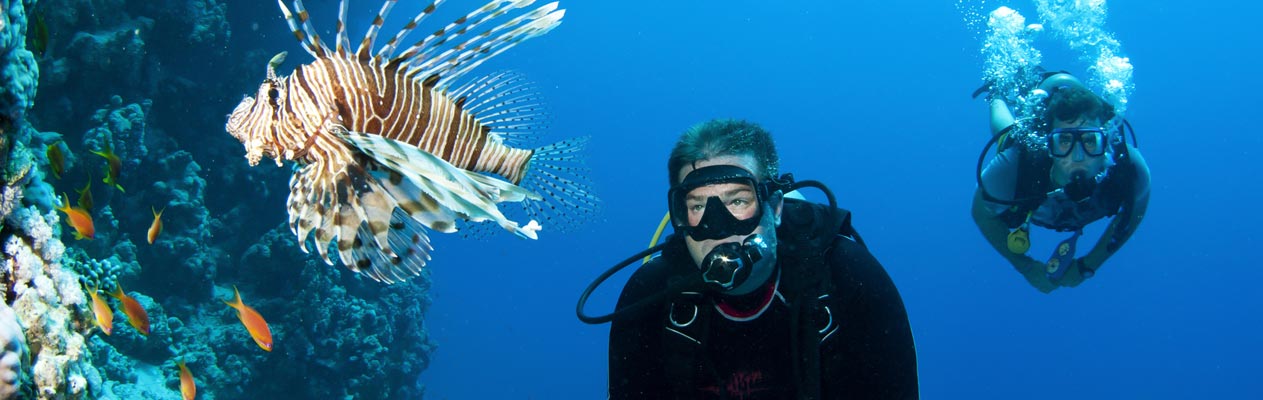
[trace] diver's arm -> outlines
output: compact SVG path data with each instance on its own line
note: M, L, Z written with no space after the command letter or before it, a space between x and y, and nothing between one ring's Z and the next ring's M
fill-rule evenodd
M973 201L972 212L973 218L987 242L1019 272L1023 275L1032 286L1045 293L1050 292L1057 287L1049 281L1044 268L1044 264L1024 254L1017 254L1008 250L1007 238L1010 231L1007 225L996 215L988 209L984 201L980 190L976 190Z
M1123 244L1127 242L1145 216L1149 199L1150 174L1147 165L1138 149L1128 148L1135 167L1134 197L1131 203L1127 206L1130 210L1125 221L1120 218L1114 218L1096 244L1089 253L1082 258L1083 266L1094 271L1098 270L1108 258L1112 256ZM1117 233L1117 240L1111 248L1110 244ZM1125 231L1119 232L1122 226L1126 226Z
M1014 124L1014 118L1006 103L1000 99L993 99L990 104L991 133L994 135L1006 128Z

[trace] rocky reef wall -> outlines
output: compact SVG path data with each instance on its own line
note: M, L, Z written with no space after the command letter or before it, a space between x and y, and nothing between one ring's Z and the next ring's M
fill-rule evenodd
M240 144L224 131L225 116L242 96L255 90L277 45L262 42L263 31L288 34L273 3L212 0L0 0L0 166L0 245L4 248L0 278L5 301L0 305L0 398L179 398L178 360L185 361L197 381L199 398L420 398L425 390L417 381L435 347L423 323L430 300L428 276L387 287L318 261L298 249L283 212L289 169L247 168ZM225 300L231 300L234 287L270 324L276 342L271 352L257 348ZM92 239L77 240L61 206L83 205L85 191L95 232ZM104 294L119 286L148 313L148 335L130 326L121 303ZM98 287L115 315L111 335L103 334L91 305L89 287ZM163 231L151 245L146 234L158 210L162 210ZM106 152L117 156L117 175L112 174Z

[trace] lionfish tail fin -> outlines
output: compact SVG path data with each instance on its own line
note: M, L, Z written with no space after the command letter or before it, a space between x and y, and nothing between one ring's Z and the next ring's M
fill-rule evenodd
M581 151L588 141L589 137L580 137L560 141L534 149L528 170L520 185L541 196L540 200L524 202L527 214L533 219L539 220L551 229L565 231L575 228L591 219L599 210L600 200L593 193L593 188L587 177L591 174L584 162Z
M412 200L398 197L394 183L376 179L370 169L353 164L337 175L326 174L322 164L312 163L299 170L291 180L291 191L288 203L291 230L296 234L303 250L307 252L306 241L312 235L316 249L326 263L333 264L328 255L330 247L335 248L340 262L350 269L382 282L395 283L419 274L430 258L429 254L433 249L420 221L411 217L403 208L412 206Z

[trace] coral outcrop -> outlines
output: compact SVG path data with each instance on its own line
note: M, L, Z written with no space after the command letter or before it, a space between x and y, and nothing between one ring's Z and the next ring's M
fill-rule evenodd
M302 253L289 229L280 227L288 169L246 169L240 145L222 131L229 100L256 89L272 50L230 34L230 30L258 32L258 23L277 21L274 3L209 0L0 0L0 228L0 289L21 329L21 340L5 341L5 307L0 304L0 396L47 399L108 398L179 399L175 359L184 360L197 378L199 399L280 398L421 398L424 388L417 382L436 346L423 325L429 299L428 276L386 287ZM106 298L115 315L113 334L105 337L96 327L84 286L114 289L120 282L149 314L151 333L144 337L128 324L117 301ZM73 240L55 205L83 188L94 197L95 240ZM270 324L276 345L271 353L258 349L228 306L234 284ZM37 56L24 49L27 17L43 20L48 26L47 50ZM121 157L123 192L101 183L106 159L88 152L108 149ZM65 172L53 179L45 150L53 144L65 154ZM157 209L163 209L164 232L150 245L146 232Z
M33 53L25 49L27 23L25 2L13 0L0 1L0 24L4 24L0 31L0 112L9 122L23 119L27 110L33 105L39 78L39 69Z
M15 398L20 388L21 379L24 372L22 363L26 350L25 336L13 310L5 304L0 303L0 400L6 400Z
M65 269L57 262L65 251L62 243L54 237L58 220L56 213L42 214L34 206L16 210L5 219L5 228L13 232L4 241L4 269L11 280L12 308L24 326L26 341L33 357L32 373L37 398L44 399L83 398L89 395L89 377L97 374L85 345L85 337L81 332L90 328L84 325L87 319L82 310L86 309L87 300L77 274Z

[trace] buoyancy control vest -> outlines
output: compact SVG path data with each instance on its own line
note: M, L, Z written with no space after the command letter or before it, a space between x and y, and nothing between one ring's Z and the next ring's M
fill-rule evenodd
M789 344L794 381L799 399L821 399L820 344L827 331L820 327L837 323L831 319L844 313L839 310L831 310L820 302L834 291L832 266L828 262L828 252L839 235L864 246L862 239L851 225L850 212L842 209L830 210L827 206L794 199L785 199L782 211L782 221L777 230L780 279L778 292L783 294L789 309ZM706 340L711 330L710 321L716 310L708 305L705 295L695 292L672 294L664 303L662 313L664 327L662 333L664 371L677 393L685 393L696 388L713 370L708 361ZM682 243L664 249L662 259L677 262L690 262L681 238L676 238ZM678 274L668 278L668 285L683 277ZM698 343L682 340L677 335L694 338ZM687 329L687 334L681 333L680 329Z
M1047 151L1032 150L1010 137L1017 125L1010 125L997 133L983 150L978 163L978 182L985 200L1011 206L998 217L1011 229L1017 228L1026 222L1030 213L1039 208L1047 199L1048 194L1055 189L1050 176L1053 160ZM1136 146L1135 133L1127 119L1122 119L1115 137L1110 143L1115 161L1092 197L1102 209L1106 218L1117 215L1128 216L1134 195L1135 168L1126 139L1130 133L1132 146ZM1001 199L993 197L985 189L981 176L984 157L992 143L997 145L997 153L1003 152L1011 146L1019 146L1017 179L1012 199ZM1052 92L1065 85L1082 85L1067 71L1046 71L1041 67L1036 67L1041 79L1035 89L1046 91L1044 102L1050 101ZM1035 127L1035 134L1046 136L1051 129L1051 120L1044 116ZM1115 118L1117 112L1109 102L1101 101L1105 108L1102 120L1108 121ZM1046 228L1062 231L1074 231L1082 226L1054 225L1031 221ZM974 98L989 91L991 84L987 83L972 94Z

